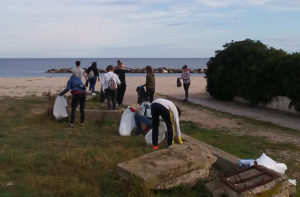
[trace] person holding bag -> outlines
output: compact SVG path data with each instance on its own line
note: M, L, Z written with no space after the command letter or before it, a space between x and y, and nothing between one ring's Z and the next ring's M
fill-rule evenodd
M183 79L183 85L185 93L185 99L182 101L188 101L189 94L190 80L190 71L187 67L187 65L184 65L182 68L182 74L180 78L179 76L179 79Z
M72 73L72 75L68 81L66 87L63 91L59 93L59 96L63 96L66 93L71 90L72 97L71 106L71 114L70 127L74 128L74 123L76 108L79 103L80 105L81 122L80 126L82 127L83 125L85 116L84 115L84 111L86 99L86 88L81 79L76 76L76 72L75 69Z

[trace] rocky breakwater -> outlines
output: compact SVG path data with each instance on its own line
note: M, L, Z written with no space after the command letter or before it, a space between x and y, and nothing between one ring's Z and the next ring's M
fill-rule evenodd
M172 68L160 67L158 68L154 68L154 73L180 73L183 71L179 68ZM55 69L57 68L53 68L48 70L47 69L46 73L70 73L72 72L72 68L63 68ZM129 70L129 73L146 73L146 69L144 68L133 68ZM198 69L190 69L190 72L193 73L205 73L206 69L204 68L200 68ZM103 69L99 69L100 74L101 73L105 73L106 71ZM86 68L82 68L85 70L86 72Z

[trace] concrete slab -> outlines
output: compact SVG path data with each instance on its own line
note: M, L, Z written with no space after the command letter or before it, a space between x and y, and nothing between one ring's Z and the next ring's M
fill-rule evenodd
M209 170L211 166L216 160L217 158L210 153L207 149L200 144L196 142L187 142L178 146L177 144L171 146L167 149L156 151L130 161L118 164L118 169L119 173L123 176L128 177L132 175L139 178L144 184L144 185L150 189L167 189L179 186L181 184L186 184L193 185L196 181L209 175Z

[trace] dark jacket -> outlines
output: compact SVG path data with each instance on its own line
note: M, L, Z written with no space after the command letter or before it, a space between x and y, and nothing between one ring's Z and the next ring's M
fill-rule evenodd
M147 73L146 80L146 89L155 89L155 77L153 73Z
M75 92L80 91L78 92L85 93L86 91L85 86L82 82L78 77L72 75L68 81L65 90L64 90L60 93L58 94L61 96L68 92L70 89L72 94Z
M97 67L95 66L90 66L89 68L88 66L87 73L88 75L90 71L93 70L94 74L94 77L99 77L99 71Z

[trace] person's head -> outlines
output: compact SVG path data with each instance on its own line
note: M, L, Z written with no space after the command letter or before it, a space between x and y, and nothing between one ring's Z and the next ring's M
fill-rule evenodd
M76 66L79 67L81 63L78 59L75 63Z
M92 62L92 65L90 65L94 68L96 68L97 67L97 63L96 62Z
M181 115L181 109L176 105L176 106L178 113L179 118Z
M122 63L123 64L120 60L117 60L117 67L122 67Z
M149 73L153 73L152 67L148 65L146 67L146 72Z
M114 70L114 66L112 65L108 65L106 69L107 72L113 71Z
M185 65L181 68L184 70L187 69L187 65Z

